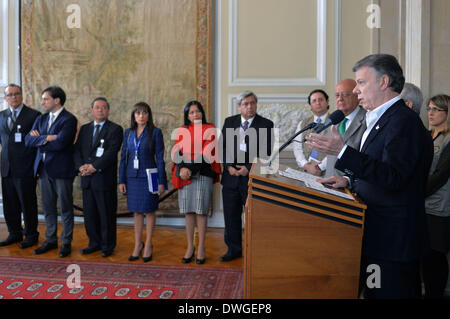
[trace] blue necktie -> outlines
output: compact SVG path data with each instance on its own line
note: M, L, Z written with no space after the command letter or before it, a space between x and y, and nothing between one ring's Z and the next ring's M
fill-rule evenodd
M100 130L100 126L101 125L97 124L95 126L92 142L93 146L95 142L98 137Z
M318 154L317 150L312 150L310 155L311 157L312 158L316 160L318 160ZM322 123L321 122L321 118L318 118L316 122L318 124Z

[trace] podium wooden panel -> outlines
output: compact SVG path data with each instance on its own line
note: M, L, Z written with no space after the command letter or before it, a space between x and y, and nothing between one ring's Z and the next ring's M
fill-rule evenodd
M261 165L255 162L250 173L249 190L245 214L244 275L244 298L357 298L359 280L362 234L366 206L356 199L352 200L307 188L303 182L281 176L277 173L266 175L260 173ZM280 169L283 170L288 166L280 165Z

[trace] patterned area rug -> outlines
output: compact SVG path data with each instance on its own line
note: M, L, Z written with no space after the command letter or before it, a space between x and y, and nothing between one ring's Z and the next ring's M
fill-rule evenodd
M199 266L195 267L180 266L140 265L120 263L73 261L66 261L10 257L0 257L0 299L22 298L27 299L192 299L235 299L242 298L243 293L242 270L224 268Z

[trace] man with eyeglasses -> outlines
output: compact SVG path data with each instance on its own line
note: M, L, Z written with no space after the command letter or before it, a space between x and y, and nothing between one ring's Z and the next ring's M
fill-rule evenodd
M356 85L356 81L352 79L344 79L337 84L335 90L336 108L344 113L345 117L343 121L336 126L345 143L351 147L358 148L363 134L366 128L365 118L366 112L359 104L358 96L353 91ZM331 155L327 155L326 177L333 176L343 176L344 173L334 168L336 160L336 156Z
M39 235L37 230L38 222L38 217L36 191L36 180L33 173L33 166L36 150L25 146L24 138L31 129L35 120L41 113L23 104L22 91L21 86L14 84L10 84L6 87L5 94L5 99L9 107L0 113L1 168L3 205L4 215L8 230L9 235L4 241L0 242L0 246L5 246L20 242L22 242L19 247L22 249L30 247L37 244ZM22 212L25 228L22 230ZM25 235L25 239L23 242L23 235Z

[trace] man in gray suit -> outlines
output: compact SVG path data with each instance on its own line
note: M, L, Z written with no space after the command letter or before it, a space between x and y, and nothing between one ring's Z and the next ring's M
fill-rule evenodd
M337 127L340 133L343 137L344 142L354 148L359 149L359 145L363 134L366 129L366 124L365 117L366 111L359 104L358 96L352 92L357 83L352 79L346 79L341 81L337 84L335 89L336 105L337 109L342 111L346 117L344 119ZM334 167L336 160L336 156L331 155L327 155L327 169L326 167L325 177L336 176L341 176L344 174L336 169Z

